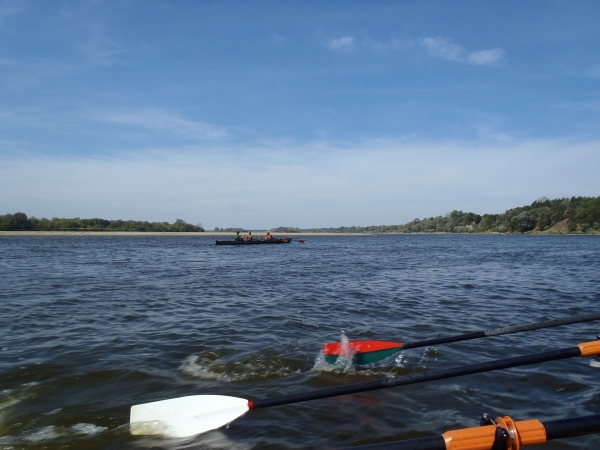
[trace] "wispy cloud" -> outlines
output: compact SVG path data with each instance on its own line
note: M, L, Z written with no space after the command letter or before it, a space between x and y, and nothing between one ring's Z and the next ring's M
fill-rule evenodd
M130 52L127 49L110 38L100 33L96 32L86 41L80 44L79 48L84 57L90 64L98 66L109 66L117 62L119 56Z
M458 61L462 58L464 51L461 47L453 43L446 39L434 37L430 37L422 39L421 44L428 50L431 55L445 59L454 61Z
M348 50L354 47L354 38L350 36L345 36L337 39L332 39L325 44L325 46L333 50L338 51Z
M455 62L467 64L486 66L492 66L500 64L506 57L506 51L500 48L489 49L470 52L463 47L455 43L450 39L439 37L427 37L420 39L400 39L394 38L388 41L381 41L368 36L362 39L357 40L353 37L349 36L345 36L337 39L332 39L323 45L333 50L338 51L348 50L353 48L364 49L381 53L385 51L405 51L416 48L425 48L431 56Z
M491 66L499 64L506 57L506 51L500 48L488 49L469 53L463 47L452 42L451 40L439 37L427 37L420 41L421 45L426 48L429 53L433 56L452 61L476 65Z
M152 131L166 132L176 135L202 140L217 140L225 138L227 135L224 129L202 122L189 120L177 115L171 114L163 110L155 108L123 111L102 111L93 115L94 119L99 121L128 126L137 127Z
M30 88L31 86L35 86L50 78L61 77L71 72L75 66L75 64L45 57L34 58L18 60L19 59L0 59L0 65L4 66L8 69L0 76L0 82L7 88L13 91L17 91Z
M478 135L482 138L503 143L507 143L512 141L514 139L510 135L504 132L497 131L494 127L488 124L477 124Z
M468 59L470 63L477 65L482 65L489 66L498 64L505 56L506 52L500 48L495 48L497 49L492 49L474 52L469 55Z

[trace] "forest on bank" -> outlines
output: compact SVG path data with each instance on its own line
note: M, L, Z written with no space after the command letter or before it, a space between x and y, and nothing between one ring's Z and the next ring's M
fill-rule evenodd
M12 214L0 215L0 231L7 231L118 231L157 232L204 232L202 227L190 224L181 219L177 219L172 225L167 222L156 222L125 220L108 220L96 218L91 219L69 218L55 218L49 219L43 218L29 217L24 213L19 212Z
M600 197L575 197L550 200L544 197L528 205L511 209L501 214L489 214L479 215L474 213L455 210L443 216L417 219L403 225L355 226L343 226L335 228L316 228L302 229L295 227L277 227L269 231L280 233L408 233L524 233L528 232L559 233L600 233ZM178 218L174 223L145 221L66 218L39 219L35 217L29 217L23 212L12 214L0 215L0 231L127 231L150 232L204 232L204 228L188 223ZM248 231L244 228L215 228L215 231L227 232Z
M489 214L479 215L474 213L455 210L446 215L421 219L416 219L403 225L357 226L345 226L334 228L322 228L302 229L291 227L279 227L270 231L289 233L299 232L360 233L433 233L437 232L450 233L483 233L487 232L512 233L539 232L564 232L579 233L600 232L600 197L581 197L563 198L551 200L542 197L531 204L511 209L501 214Z

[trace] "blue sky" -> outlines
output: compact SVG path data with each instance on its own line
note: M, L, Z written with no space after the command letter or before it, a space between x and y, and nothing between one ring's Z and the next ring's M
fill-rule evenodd
M268 1L122 1L0 2L0 213L22 211L39 217L68 216L200 222L208 228L235 226L253 227L397 224L458 209L495 214L540 198L600 194L600 2L362 1L302 2Z

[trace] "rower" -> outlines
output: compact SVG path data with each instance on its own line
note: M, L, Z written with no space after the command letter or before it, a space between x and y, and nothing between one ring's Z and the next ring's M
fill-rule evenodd
M246 237L246 241L252 241L253 239L251 232L252 231L248 231L248 233Z
M234 238L235 241L239 241L243 240L242 237L241 235L240 237L240 232L239 229L236 233L235 237Z
M265 240L272 240L273 238L273 237L269 231L268 230L265 236Z

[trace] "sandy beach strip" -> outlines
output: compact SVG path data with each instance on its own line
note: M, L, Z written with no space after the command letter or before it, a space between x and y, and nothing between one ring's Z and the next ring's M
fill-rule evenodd
M230 237L232 240L236 233L228 232L216 232L212 231L202 232L135 232L113 231L83 231L79 230L77 231L0 231L0 237L5 236L74 236L107 236L130 237L164 236L175 237L209 236L220 237ZM372 236L375 234L367 233L271 233L276 237L289 237L293 238L297 237L320 236ZM261 232L252 233L257 238L265 234ZM239 233L244 236L246 233Z

